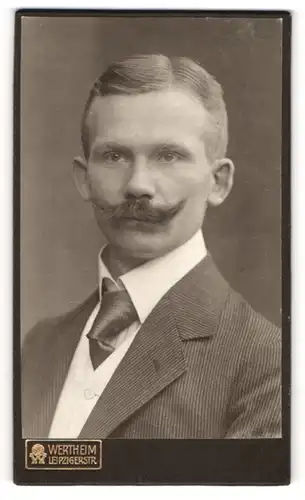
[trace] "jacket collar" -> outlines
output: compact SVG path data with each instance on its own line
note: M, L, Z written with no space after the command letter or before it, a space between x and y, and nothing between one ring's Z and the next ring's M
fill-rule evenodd
M174 287L169 291L168 296L172 306L171 310L175 317L179 334L182 340L188 340L213 336L216 332L220 317L222 311L230 289L228 284L221 275L216 267L210 254L208 253L207 257L204 259Z

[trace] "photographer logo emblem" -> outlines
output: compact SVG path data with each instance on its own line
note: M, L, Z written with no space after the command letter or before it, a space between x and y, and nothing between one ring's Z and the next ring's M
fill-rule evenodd
M31 449L31 453L29 455L31 462L32 465L37 464L45 465L45 460L47 456L47 453L45 453L45 447L41 444L38 443L33 445Z

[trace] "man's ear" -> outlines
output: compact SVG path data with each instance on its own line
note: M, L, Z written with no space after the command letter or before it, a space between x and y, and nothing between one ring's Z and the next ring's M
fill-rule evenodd
M80 157L76 157L73 161L73 175L75 184L79 192L83 199L87 201L90 200L91 195L90 188L87 177L87 164L84 159Z
M213 182L213 186L207 200L210 206L217 206L221 204L226 198L232 189L234 176L234 172L235 168L233 162L227 158L222 159L218 160L214 163L212 168Z

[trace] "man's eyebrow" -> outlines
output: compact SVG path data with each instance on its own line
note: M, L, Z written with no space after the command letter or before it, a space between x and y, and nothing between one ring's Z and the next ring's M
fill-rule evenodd
M110 141L106 140L104 141L95 141L92 146L92 150L93 152L97 152L100 150L114 149L127 152L129 151L129 153L131 148L127 146L115 141Z
M189 152L191 152L189 148L186 144L173 141L163 141L157 143L153 146L154 148L165 149L178 149L183 150Z
M193 153L191 148L187 145L183 143L172 141L165 141L154 145L153 148L154 151L161 150L159 151L166 150L172 150L189 157L193 157L194 153Z

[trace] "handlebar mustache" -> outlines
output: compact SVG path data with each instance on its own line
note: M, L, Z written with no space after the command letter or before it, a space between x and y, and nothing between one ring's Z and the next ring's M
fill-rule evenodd
M181 211L185 204L185 200L182 200L176 204L168 207L154 207L148 199L144 198L138 198L134 200L126 200L121 204L116 206L92 202L93 206L99 210L105 218L117 220L124 219L131 219L144 222L160 223L164 223L170 220Z

